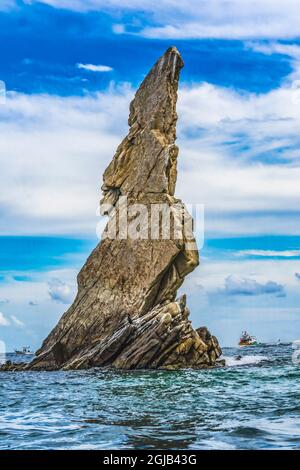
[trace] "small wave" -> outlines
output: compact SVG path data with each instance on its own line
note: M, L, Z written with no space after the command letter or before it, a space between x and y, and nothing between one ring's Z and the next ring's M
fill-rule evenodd
M292 344L291 342L286 342L276 341L278 342L262 343L258 343L257 346L262 348L275 347L284 347L288 346Z
M228 356L223 357L224 360L225 358L225 365L229 367L245 365L252 364L257 364L263 361L268 359L267 356L259 355L245 355L238 359L236 357Z

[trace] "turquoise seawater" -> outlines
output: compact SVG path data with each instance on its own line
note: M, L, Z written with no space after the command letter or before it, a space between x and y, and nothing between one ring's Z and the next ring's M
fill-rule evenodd
M0 373L0 449L9 449L295 449L300 448L300 365L293 364L291 344L258 346L241 349L223 348L228 366L220 369L201 371L186 370L173 372L159 371L131 371L121 372L95 369L86 371L54 372L34 372ZM238 354L242 355L241 360L235 360ZM12 354L5 359L14 359Z

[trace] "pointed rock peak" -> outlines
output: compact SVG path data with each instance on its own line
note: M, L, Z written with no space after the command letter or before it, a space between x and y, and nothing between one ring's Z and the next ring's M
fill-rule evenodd
M158 77L162 77L165 73L171 81L178 81L180 69L182 68L184 64L180 54L176 47L169 47L166 51L156 63L152 70L157 73ZM150 75L152 71L148 74Z
M178 149L175 144L177 115L176 111L177 93L180 70L183 66L183 62L179 53L175 47L170 47L154 65L138 89L134 98L130 105L129 132L127 136L119 146L112 161L105 171L103 179L102 191L104 196L101 203L116 205L120 195L132 196L136 197L142 195L174 195L177 174L176 167Z
M137 123L142 127L149 126L151 120L151 127L159 129L166 130L165 121L169 122L169 117L172 116L172 121L176 113L176 107L178 84L180 71L184 64L179 52L176 47L170 47L160 58L154 65L140 86L130 107L129 125L131 126Z

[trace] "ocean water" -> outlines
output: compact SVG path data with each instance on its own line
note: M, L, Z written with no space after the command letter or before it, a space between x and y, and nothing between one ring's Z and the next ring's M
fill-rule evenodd
M243 349L223 348L227 366L220 369L200 371L187 370L181 371L117 371L95 369L86 371L32 372L0 373L0 449L256 449L300 449L300 365L293 364L291 344L251 346ZM16 359L12 354L5 359ZM243 356L240 360L235 359L237 355Z

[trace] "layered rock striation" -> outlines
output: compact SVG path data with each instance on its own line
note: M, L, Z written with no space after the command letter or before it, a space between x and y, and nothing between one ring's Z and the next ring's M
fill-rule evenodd
M142 83L130 105L129 132L117 149L116 154L103 175L101 211L109 216L109 222L101 241L91 254L78 275L78 293L73 303L43 343L31 364L27 368L40 370L73 369L110 366L118 369L179 368L205 368L214 366L221 353L217 339L211 336L205 328L194 330L191 324L185 296L176 299L176 294L186 275L195 269L199 262L197 246L192 233L191 218L182 202L174 196L177 175L176 106L179 75L184 62L176 48L169 48L153 67ZM169 217L169 233L166 237L164 217L167 213Z

